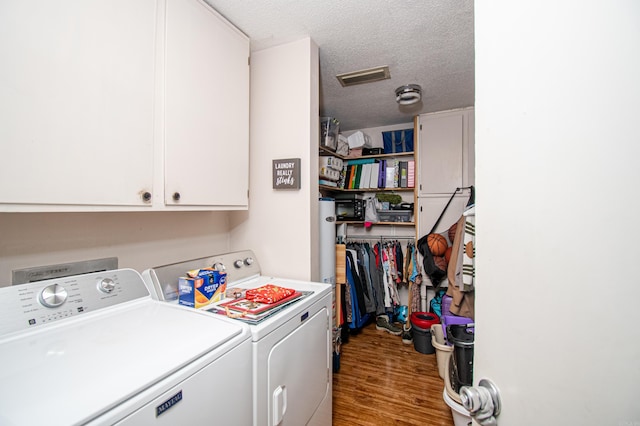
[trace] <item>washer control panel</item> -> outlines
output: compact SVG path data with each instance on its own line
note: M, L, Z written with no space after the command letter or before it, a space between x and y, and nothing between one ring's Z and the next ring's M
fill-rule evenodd
M13 332L27 329L76 316L147 296L149 293L139 273L131 269L120 269L54 279L5 287L0 287L0 337Z
M184 276L187 271L203 268L212 268L221 272L226 272L227 276L227 285L231 285L241 280L260 275L260 266L252 250L244 250L218 255L205 257L167 265L159 266L143 272L143 275L155 293L154 297L156 297L161 300L174 300L178 298L178 281L179 277Z

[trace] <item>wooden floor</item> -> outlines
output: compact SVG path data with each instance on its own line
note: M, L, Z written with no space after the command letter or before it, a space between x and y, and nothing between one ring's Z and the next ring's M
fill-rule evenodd
M413 345L403 344L400 336L394 336L385 332L376 330L375 324L368 324L360 334L350 336L348 342L341 346L340 370L333 375L333 426L378 426L393 425L450 426L454 425L450 409L443 400L442 394L444 385L438 374L435 354L423 354L415 350Z

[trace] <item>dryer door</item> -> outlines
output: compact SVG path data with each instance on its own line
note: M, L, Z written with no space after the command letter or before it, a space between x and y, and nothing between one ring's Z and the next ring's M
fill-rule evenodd
M297 426L307 424L311 417L330 391L330 345L327 308L323 308L308 319L290 334L274 345L269 355L268 382L269 396L268 413L270 426L284 425Z

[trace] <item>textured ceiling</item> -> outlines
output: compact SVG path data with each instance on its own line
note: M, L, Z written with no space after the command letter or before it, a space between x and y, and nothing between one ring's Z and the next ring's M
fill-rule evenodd
M474 41L473 0L369 0L355 1L333 0L205 0L250 37L252 52L310 36L320 48L320 111L322 116L336 117L341 123L342 131L410 122L414 115L474 105ZM389 66L392 79L343 88L335 75L383 65ZM401 85L414 83L422 86L422 101L414 105L401 107L395 101L395 89Z

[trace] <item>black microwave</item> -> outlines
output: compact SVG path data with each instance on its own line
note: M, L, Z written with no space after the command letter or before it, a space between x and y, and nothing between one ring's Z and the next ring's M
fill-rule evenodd
M337 221L364 221L365 214L365 210L364 199L335 199L335 213Z

